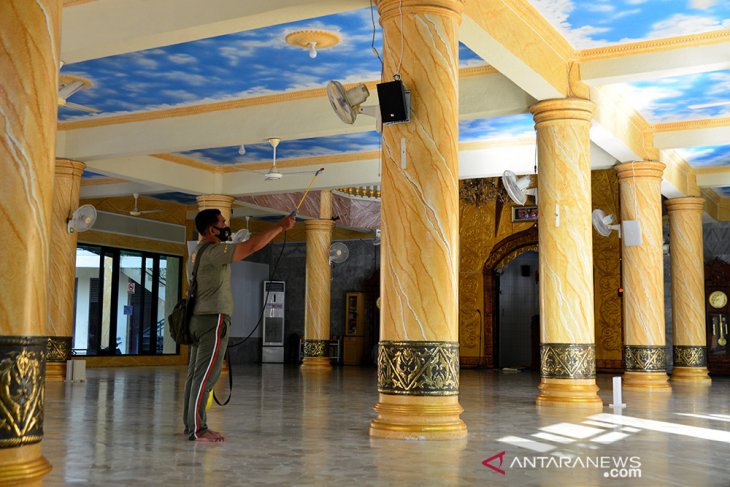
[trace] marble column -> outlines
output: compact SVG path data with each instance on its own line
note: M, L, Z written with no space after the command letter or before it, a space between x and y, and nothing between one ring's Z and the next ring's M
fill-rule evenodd
M0 403L3 412L0 430L0 484L41 485L42 479L51 469L42 452L45 369L47 344L46 323L48 312L48 288L55 153L61 0L2 0L0 4L0 133L0 159L3 169L0 185L0 218L6 228L0 234L0 268L3 274L0 282L0 353L2 384L0 391Z
M332 234L335 223L331 219L331 191L322 191L320 203L320 219L305 221L306 239L306 272L305 295L305 321L303 369L319 369L330 370L332 365L329 356L331 291L331 269L329 261L329 250L331 243Z
M627 246L625 235L622 241L622 258L624 326L624 388L670 392L666 370L665 340L664 299L661 187L662 176L665 165L659 162L644 161L619 164L616 168L620 187L621 221L639 220L642 240L641 245Z
M537 133L538 163L539 249L539 283L541 346L541 381L536 402L538 406L555 406L598 410L603 407L595 381L595 349L594 304L591 203L590 129L594 106L592 102L577 98L543 100L531 107Z
M53 214L51 228L51 254L49 284L49 309L47 325L48 349L46 368L46 380L65 380L66 362L71 358L72 341L74 329L75 272L77 232L69 233L67 229L67 221L74 210L78 208L81 178L85 165L81 162L65 159L57 159L56 163L53 196Z
M381 0L377 4L383 29L384 79L390 82L397 73L412 94L411 122L387 126L383 128L382 209L381 312L380 342L378 348L378 384L379 400L375 408L377 415L369 429L372 437L407 439L454 439L466 437L467 429L460 417L463 409L459 403L458 282L458 80L458 33L464 2L459 0Z
M198 205L198 212L207 209L216 209L220 210L228 225L230 226L230 221L232 209L232 205L235 198L227 195L200 195L196 197Z
M697 197L674 198L666 201L670 224L670 247L672 295L673 343L673 371L671 381L711 384L707 366L707 343L705 329L706 324L705 307L704 256L702 224L702 214L704 207L704 199Z

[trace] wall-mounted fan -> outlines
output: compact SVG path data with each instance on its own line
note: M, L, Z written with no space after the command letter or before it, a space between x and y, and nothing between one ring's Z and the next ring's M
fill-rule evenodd
M246 215L246 228L239 230L232 235L231 240L234 243L240 243L246 241L251 237L251 233L249 229L249 221L250 217Z
M66 75L59 75L58 101L58 105L73 109L91 113L97 113L101 111L99 109L67 101L69 98L80 91L91 87L91 82L87 79L76 76Z
M614 220L614 215L610 214L606 214L602 209L595 209L592 213L592 221L595 229L601 236L608 237L612 231L616 230L620 239L621 237L621 225L617 224L613 224Z
M161 209L139 210L138 203L139 193L133 193L134 205L133 209L128 212L132 216L138 217L145 214L159 213L165 211Z
M67 223L67 229L68 233L83 232L88 230L93 227L97 217L97 213L95 207L89 204L81 206L70 214Z
M502 181L506 191L513 202L519 205L524 205L527 199L527 196L534 196L536 203L537 201L537 189L533 188L527 189L531 181L530 176L517 177L516 174L509 170L505 170L502 177Z
M376 118L376 132L382 133L382 116L380 110L379 105L366 106L362 106L369 96L369 91L364 84L359 84L348 90L338 81L332 80L327 85L326 90L329 101L334 111L343 122L349 124L353 124L357 118L357 114L364 114Z
M345 262L349 256L349 249L344 243L340 242L335 242L330 246L329 253L329 264L339 264Z
M380 229L376 229L375 232L375 238L373 242L373 245L376 246L380 246L381 244L381 239L382 233Z

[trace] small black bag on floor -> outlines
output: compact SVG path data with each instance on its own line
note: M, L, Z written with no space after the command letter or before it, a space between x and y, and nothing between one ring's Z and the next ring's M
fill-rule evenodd
M170 334L177 344L182 345L188 345L192 343L192 339L189 326L191 317L192 317L195 303L195 296L197 292L197 283L196 278L198 267L204 251L210 244L206 243L199 249L195 260L196 260L192 274L192 279L188 287L187 296L179 301L175 306L172 312L168 317L168 321L170 329Z

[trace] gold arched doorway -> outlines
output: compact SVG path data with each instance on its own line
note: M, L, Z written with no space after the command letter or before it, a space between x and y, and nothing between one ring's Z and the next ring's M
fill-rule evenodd
M496 367L495 358L495 335L494 331L495 315L498 309L498 297L496 293L496 271L503 268L518 256L530 251L538 252L538 231L537 224L526 230L515 234L499 242L494 248L485 262L483 269L484 295L484 355L485 359L484 364L490 368Z

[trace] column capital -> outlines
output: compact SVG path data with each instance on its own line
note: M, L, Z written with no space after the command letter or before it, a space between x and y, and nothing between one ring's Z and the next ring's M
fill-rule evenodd
M704 209L704 199L700 197L683 197L679 198L674 198L666 200L665 202L668 213L684 211L701 213Z
M210 208L225 209L230 209L235 198L231 196L225 195L200 195L196 197L198 204L198 209L201 210Z
M87 165L82 162L69 159L57 158L55 165L55 175L69 175L79 177L81 176L86 166Z
M595 104L589 100L578 98L561 98L557 99L547 99L534 104L530 107L537 129L541 123L568 120L582 121L590 123L595 109Z
M653 178L661 180L665 168L665 164L655 161L638 161L634 162L621 163L615 166L619 180L624 180L638 178Z
M376 0L381 25L385 22L395 17L398 17L402 11L404 15L411 14L433 13L441 15L453 15L460 19L464 8L465 0Z
M335 225L335 221L329 220L311 219L313 220L307 220L304 222L305 226L305 230L308 232L325 231L332 231Z

